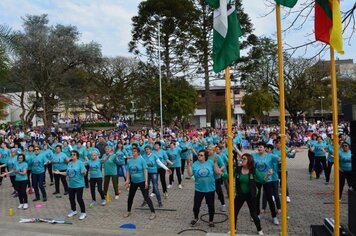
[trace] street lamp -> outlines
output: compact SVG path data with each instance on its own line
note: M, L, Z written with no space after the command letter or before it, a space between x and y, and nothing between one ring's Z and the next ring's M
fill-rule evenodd
M160 134L162 138L163 136L163 114L162 97L162 80L161 63L161 52L160 37L161 31L160 33L161 24L161 20L165 18L161 17L158 20L158 57L159 75L159 84L160 102Z
M322 96L317 97L320 99L321 105L321 120L323 123L323 99L326 97Z

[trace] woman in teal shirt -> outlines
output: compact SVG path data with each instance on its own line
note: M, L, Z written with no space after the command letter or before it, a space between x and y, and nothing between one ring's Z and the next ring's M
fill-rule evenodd
M117 163L118 163L116 154L114 153L113 152L111 146L107 145L105 148L105 153L102 158L102 161L104 165L104 195L106 196L107 194L110 181L110 177L112 180L112 182L115 194L115 199L119 199L118 181L117 168Z
M0 166L0 168L5 167L7 167L7 170L10 171L14 169L16 164L17 164L17 150L13 148L10 150L10 154L6 161L6 163ZM12 173L9 173L10 177L11 184L12 184L14 191L11 195L15 198L18 196L17 189L16 190L15 179L16 175L14 172L10 172Z
M83 199L84 181L84 177L87 173L86 174L86 169L83 162L79 160L79 153L75 150L73 150L70 157L66 172L55 171L54 173L66 176L68 176L69 182L69 198L71 206L71 211L68 215L68 217L72 217L78 214L76 210L76 206L75 197L77 197L77 201L80 207L81 213L79 219L82 220L86 219L85 206Z
M169 161L173 163L169 166L169 168L172 172L172 173L169 177L169 182L168 189L171 188L174 180L173 176L175 171L176 171L176 175L178 179L178 188L181 189L182 189L182 185L181 184L182 180L181 173L181 152L182 150L178 147L176 147L176 142L174 139L170 144L170 148L166 151Z
M17 189L19 201L20 203L18 207L18 209L24 209L24 210L28 209L28 199L26 191L28 178L27 175L27 171L28 165L25 161L25 155L21 154L19 154L17 158L17 162L12 170L8 172L2 174L1 177L2 177L8 174L15 174L15 188Z
M68 158L62 151L62 147L61 145L57 145L55 148L55 152L52 159L52 165L53 171L66 172L67 168ZM62 175L54 174L55 186L55 192L52 194L58 194L60 193L59 182L61 180L64 190L64 195L67 195L68 193L68 186L67 182L66 177Z
M97 184L97 189L100 195L101 199L101 204L102 206L106 205L106 202L104 193L102 187L102 173L101 169L102 167L102 163L98 156L101 152L96 152L94 151L90 154L91 158L86 164L88 166L90 178L90 188L91 192L92 202L89 207L96 205L96 200L95 187Z
M326 143L324 142L322 137L318 135L317 140L317 141L312 148L312 150L314 153L315 162L315 166L314 166L316 174L316 178L319 179L322 171L324 169L325 178L327 178L327 174L326 155L328 147Z
M198 160L192 164L192 160L188 159L187 164L188 168L187 172L190 177L194 176L195 183L194 206L193 205L194 218L191 222L191 226L195 226L199 219L199 215L200 207L204 197L208 206L209 220L209 227L214 227L214 223L213 223L215 211L214 200L215 202L215 191L216 187L214 174L222 174L217 164L217 157L213 160L208 158L208 152L204 150L200 150L198 154Z
M147 169L148 167L146 162L140 154L140 150L136 147L132 147L132 158L129 159L127 163L127 179L125 183L125 187L128 188L129 186L129 191L127 207L127 212L124 216L125 218L130 216L134 197L136 192L139 187L144 199L148 205L151 211L151 215L150 215L149 219L152 220L156 217L155 212L155 208L154 210L153 204L148 194L148 173Z
M342 142L341 149L339 153L339 164L340 162L339 171L339 196L341 201L342 196L342 192L345 184L345 179L346 179L350 188L352 187L355 188L355 183L353 183L352 176L352 161L350 148L350 144L346 142Z

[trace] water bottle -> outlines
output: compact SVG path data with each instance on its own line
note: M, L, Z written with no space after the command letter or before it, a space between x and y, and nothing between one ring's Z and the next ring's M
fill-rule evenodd
M9 216L13 216L13 209L11 207L9 210Z

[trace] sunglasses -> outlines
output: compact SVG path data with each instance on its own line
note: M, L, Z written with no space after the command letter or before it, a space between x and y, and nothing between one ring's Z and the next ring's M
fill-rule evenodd
M72 153L71 156L76 156L76 153Z
M34 149L35 151L39 151L41 149Z
M245 157L243 157L242 160L245 161L248 159Z
M203 156L204 157L206 155L202 154L197 155L199 156Z

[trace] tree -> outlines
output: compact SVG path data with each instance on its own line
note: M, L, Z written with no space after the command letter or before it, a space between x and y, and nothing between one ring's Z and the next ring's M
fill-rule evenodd
M179 73L185 73L190 63L189 55L190 45L189 41L192 39L192 35L190 34L192 25L191 23L195 16L195 10L190 0L177 0L173 1L169 0L149 0L141 2L138 8L138 15L132 18L133 27L132 32L132 39L129 44L129 51L140 56L147 56L149 63L156 63L158 60L158 50L162 50L163 68L164 74L166 77L170 77ZM161 43L161 49L158 48L158 33L160 33ZM160 24L160 32L157 30Z
M324 95L327 90L326 84L322 81L326 74L314 67L315 63L314 61L301 58L292 58L286 53L284 53L284 72L285 94L285 107L294 121L296 121L298 116L311 108L315 106L315 101L319 96ZM242 72L241 81L245 89L249 92L262 89L268 89L273 95L274 100L277 105L279 102L279 87L278 72L277 47L274 41L268 38L260 38L259 43L250 50L249 55L251 55L250 60L241 64L240 68Z
M84 94L86 94L86 100L83 104L86 110L100 115L109 121L113 118L116 113L125 114L130 113L132 95L131 97L134 81L133 72L138 69L138 63L134 58L119 57L114 58L104 58L91 73L87 80L87 84L84 88Z
M54 109L61 100L59 89L59 85L66 75L76 69L94 63L101 58L100 46L94 42L87 44L78 44L79 38L79 33L76 27L72 26L64 26L59 24L55 26L48 26L49 21L47 15L27 15L24 19L23 27L25 31L16 33L18 45L15 50L15 59L12 76L9 81L18 85L22 94L27 91L35 91L33 98L33 105L36 112L38 108L42 109L42 115L44 126L48 128L51 124L54 113ZM67 92L71 92L69 86Z
M262 119L264 115L264 112L269 112L274 107L274 103L272 94L266 89L259 89L245 95L242 100L243 108L248 119L254 118L261 122Z

